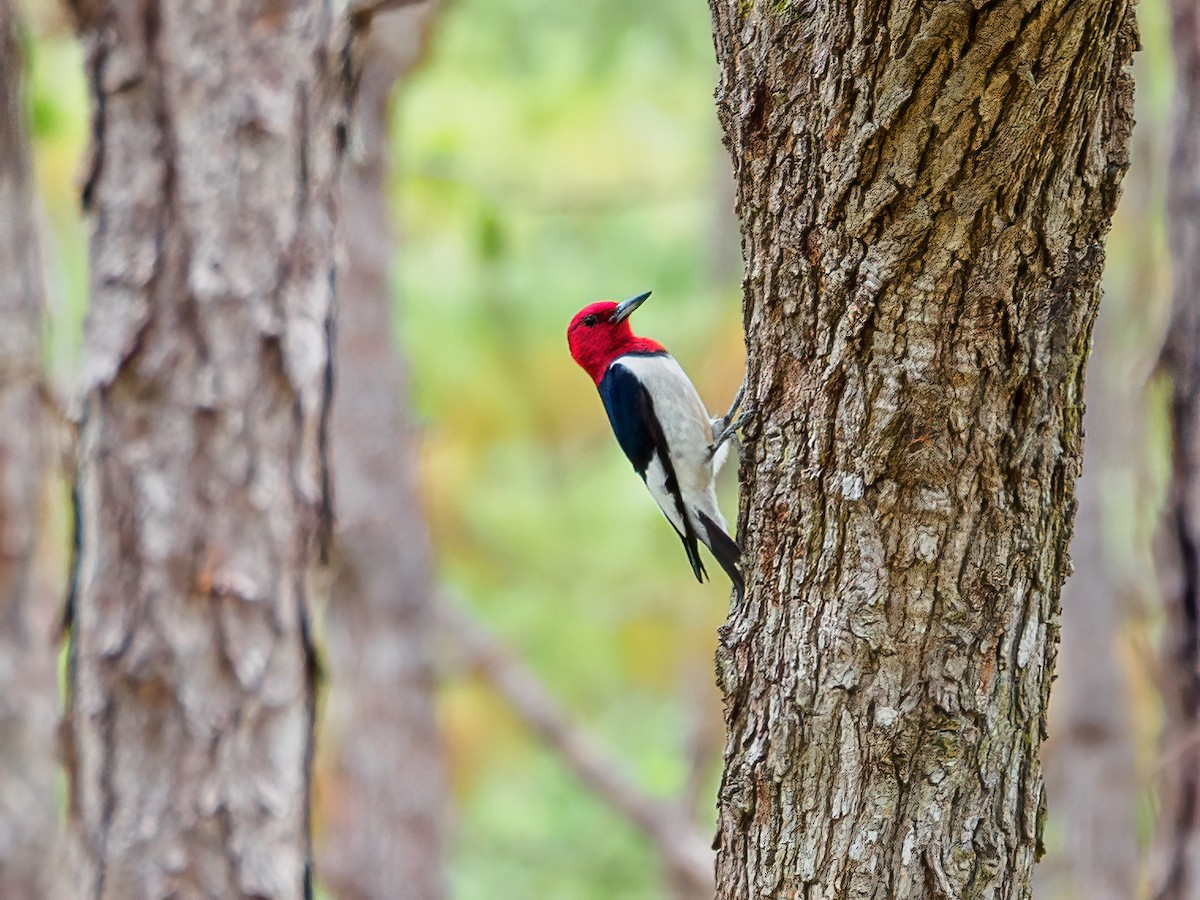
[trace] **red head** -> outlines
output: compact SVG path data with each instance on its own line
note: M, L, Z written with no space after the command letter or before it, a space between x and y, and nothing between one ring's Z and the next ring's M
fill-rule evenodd
M618 357L631 352L666 352L662 345L650 339L633 336L628 320L632 313L651 293L646 292L618 304L612 301L595 302L583 308L573 318L566 333L573 358L598 385L612 361Z

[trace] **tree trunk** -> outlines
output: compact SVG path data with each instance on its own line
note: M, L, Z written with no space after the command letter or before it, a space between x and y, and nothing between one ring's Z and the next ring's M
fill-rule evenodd
M1025 897L1039 845L1043 792L1039 759L1080 453L1083 375L1104 255L1103 242L1118 195L1132 120L1132 81L1126 70L1136 41L1132 7L1123 0L913 4L711 0L721 74L717 105L735 167L746 264L744 321L748 340L748 399L758 407L743 451L741 527L749 592L722 629L717 664L729 729L719 806L717 879L720 898Z
M82 199L90 222L90 307L85 328L70 678L70 813L79 856L80 897L126 898L178 896L293 898L309 892L309 770L313 750L314 662L308 611L329 509L325 432L331 379L334 201L345 109L344 30L327 3L303 0L287 4L198 4L183 0L84 1L77 4L93 99L92 148Z
M1173 433L1173 478L1168 493L1166 520L1172 559L1166 562L1163 583L1168 622L1165 634L1163 759L1159 787L1161 810L1155 844L1156 896L1162 900L1183 900L1200 894L1200 427L1200 288L1196 280L1200 273L1200 108L1200 15L1192 0L1172 0L1172 39L1176 64L1175 127L1168 180L1168 221L1172 270L1172 314L1161 361L1172 382L1170 416Z
M323 756L317 762L323 777L318 858L323 881L343 900L394 897L400 884L410 900L436 900L444 895L442 864L443 817L448 804L433 708L431 546L415 481L416 436L405 412L408 383L392 342L390 268L394 255L387 200L389 98L392 86L418 58L431 8L424 6L378 16L366 41L354 113L354 128L341 181L341 228L344 265L339 273L338 374L332 417L331 445L338 486L332 598L328 611L325 644L331 675Z
M16 16L10 0L0 0L0 897L38 897L47 891L42 878L48 867L57 829L55 730L59 710L51 622L55 600L40 590L35 575L34 558L40 522L39 512L48 469L49 443L44 413L41 356L42 287L33 203L32 178L21 89L23 56L19 45Z

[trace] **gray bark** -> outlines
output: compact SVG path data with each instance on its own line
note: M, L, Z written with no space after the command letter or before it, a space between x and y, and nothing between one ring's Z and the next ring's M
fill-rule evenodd
M1156 896L1162 900L1183 900L1200 894L1200 430L1200 294L1196 280L1200 272L1200 97L1200 14L1191 0L1172 0L1172 40L1176 64L1175 127L1169 171L1168 208L1169 239L1172 262L1172 314L1161 361L1172 382L1170 416L1173 434L1173 470L1165 517L1170 559L1164 560L1164 600L1169 621L1165 633L1163 761L1159 783L1160 814L1155 842Z
M90 292L82 365L83 410L76 486L77 532L69 709L70 813L79 865L78 896L121 899L175 896L294 898L309 890L309 762L312 757L315 667L308 615L329 509L325 438L331 363L334 231L333 204L345 109L345 30L330 5L312 0L283 4L194 3L189 0L88 1L76 4L93 99L92 148L82 196L90 228Z
M718 110L734 165L746 263L744 322L748 341L748 397L759 411L746 429L740 526L749 591L722 629L717 662L728 731L718 810L718 897L947 898L1026 897L1038 846L1044 792L1038 756L1057 641L1057 616L1080 456L1083 375L1104 256L1103 242L1117 198L1132 120L1132 81L1126 69L1136 42L1132 6L1123 0L913 4L711 1L719 65Z
M341 899L395 897L398 884L410 900L435 900L445 895L442 862L444 819L449 804L433 707L434 678L431 665L433 584L431 546L416 485L416 433L406 412L408 383L392 340L390 270L395 251L387 202L389 97L394 84L418 58L431 9L427 6L378 15L365 42L348 157L341 179L340 228L344 260L339 269L338 370L332 417L331 446L338 487L332 595L326 618L325 645L331 680L319 767L322 777L322 828L317 848L322 881Z
M58 706L54 644L50 623L56 602L37 580L35 558L50 445L44 408L41 357L42 289L33 200L32 177L21 87L23 56L19 46L16 17L10 0L0 0L0 897L35 897L41 895L57 830L55 734Z

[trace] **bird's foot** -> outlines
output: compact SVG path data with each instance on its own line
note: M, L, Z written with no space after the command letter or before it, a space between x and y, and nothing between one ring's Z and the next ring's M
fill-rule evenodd
M742 403L745 391L745 382L743 382L736 393L732 403L729 409L725 415L712 420L712 427L714 434L723 434L728 428L731 422L738 411ZM717 447L721 442L717 442L712 446Z
M737 433L750 419L753 415L755 410L752 408L745 410L731 423L727 425L715 439L713 444L709 448L710 455L714 454L727 442L735 438Z
M744 383L735 396L734 402L727 414L714 422L714 431L717 435L709 448L710 457L714 456L726 442L735 437L737 433L753 416L756 411L754 404L748 405L735 420L734 416L738 411L742 404L745 388Z

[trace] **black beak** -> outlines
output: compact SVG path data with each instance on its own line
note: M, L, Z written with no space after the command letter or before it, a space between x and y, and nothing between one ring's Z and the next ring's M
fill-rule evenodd
M646 292L630 298L619 304L609 320L615 324L621 322L626 319L650 296L651 292Z

